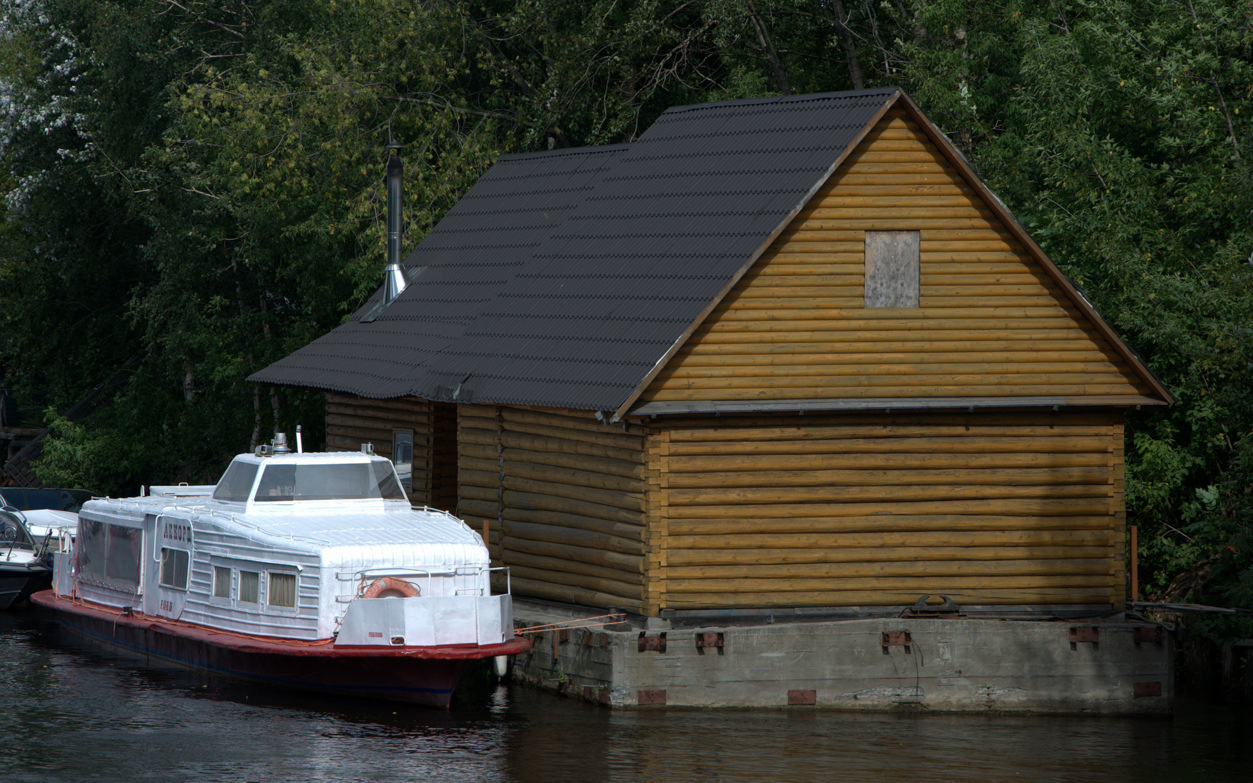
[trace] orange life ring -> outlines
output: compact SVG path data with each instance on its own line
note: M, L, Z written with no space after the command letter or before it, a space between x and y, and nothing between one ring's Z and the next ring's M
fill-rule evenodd
M419 595L419 589L409 582L395 577L385 576L375 580L364 590L363 597L367 599L393 597L411 597Z

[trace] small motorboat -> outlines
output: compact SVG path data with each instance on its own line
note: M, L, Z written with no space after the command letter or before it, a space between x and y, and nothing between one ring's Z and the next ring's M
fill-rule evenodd
M77 532L78 516L76 512L53 509L32 509L20 512L32 537L38 542L65 537L72 537Z
M441 510L411 507L392 463L363 446L363 452L292 453L280 435L272 444L235 457L216 486L153 487L146 497L88 500L79 512L77 533L57 562L52 589L34 594L32 602L52 610L66 628L98 643L157 662L195 668L269 685L446 707L461 677L480 662L525 651L531 642L514 634L507 570L492 567L482 538L456 517Z
M82 489L30 487L0 487L0 509L17 514L25 524L28 531L38 547L50 551L53 560L66 552L76 530L78 521L77 512L85 502L95 497L92 492Z
M20 512L9 510L0 510L0 610L6 610L29 597L34 592L50 586L52 571L51 561L46 544L42 546L30 533Z

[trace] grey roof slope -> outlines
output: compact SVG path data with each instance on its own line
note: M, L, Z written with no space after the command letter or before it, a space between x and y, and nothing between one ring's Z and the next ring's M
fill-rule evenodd
M612 411L625 403L702 315L739 278L900 91L887 89L724 102L668 109L634 144L502 157L431 232L404 263L422 269L403 294L372 323L361 322L369 303L350 322L250 377L251 381L346 392L372 398L409 397Z
M381 289L345 324L248 378L255 382L309 387L381 399L411 395L427 377L440 350L461 335L488 303L524 268L532 252L591 187L592 178L625 147L612 146L540 154L503 156L464 196L403 263L410 283L401 296L369 323L361 321L381 299Z

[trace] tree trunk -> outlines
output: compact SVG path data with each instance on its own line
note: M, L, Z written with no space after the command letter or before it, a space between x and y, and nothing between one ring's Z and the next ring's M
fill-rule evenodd
M849 24L849 15L844 9L841 0L834 0L834 6L836 11L838 32L845 54L850 79L855 90L864 89L865 84L863 75L857 57L855 42Z
M790 86L785 72L778 57L777 53L771 41L764 23L752 2L748 2L748 7L750 20L764 54L772 69L780 92L785 95L791 95Z

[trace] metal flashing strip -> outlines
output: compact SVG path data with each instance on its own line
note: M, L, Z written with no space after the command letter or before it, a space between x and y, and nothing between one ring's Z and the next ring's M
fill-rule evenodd
M807 412L955 410L1067 408L1138 408L1142 406L1159 406L1167 404L1155 398L1141 396L1037 397L925 398L824 399L779 400L763 401L713 400L646 403L628 412L627 416L669 416L693 414L752 413L796 413L802 415Z
M909 606L901 604L897 605L773 608L662 610L661 618L669 622L672 630L733 627L743 625L831 622L849 620L897 618L908 615ZM1058 604L1054 605L961 605L962 620L1024 620L1049 621L1061 619L1102 621L1120 615L1119 610L1110 604Z

